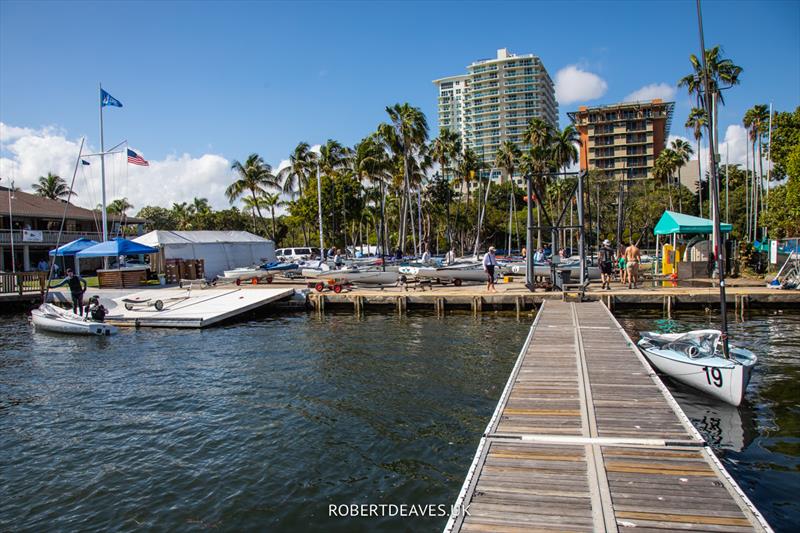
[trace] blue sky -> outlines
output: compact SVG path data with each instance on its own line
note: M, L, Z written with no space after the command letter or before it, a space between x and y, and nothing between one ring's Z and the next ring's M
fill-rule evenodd
M92 145L98 145L97 82L126 105L106 112L106 139L111 142L126 138L149 159L216 154L230 161L257 151L275 166L301 139L316 144L330 137L352 145L386 119L384 106L403 100L420 107L427 113L433 137L437 132L435 78L464 72L467 63L494 55L497 48L539 55L554 79L559 70L571 66L599 77L608 86L604 95L587 103L613 103L649 84L672 85L689 70L688 54L699 51L694 2L590 2L584 3L502 2L21 2L0 2L0 121L13 127L38 129L54 125L70 140L85 134ZM744 111L755 103L773 102L778 110L793 108L800 103L800 1L705 1L706 45L723 44L725 55L743 67L742 84L726 94L727 105L721 112L721 130L740 121ZM679 89L672 134L687 135L682 126L689 107L688 97ZM565 112L585 102L561 103L561 127L566 124Z

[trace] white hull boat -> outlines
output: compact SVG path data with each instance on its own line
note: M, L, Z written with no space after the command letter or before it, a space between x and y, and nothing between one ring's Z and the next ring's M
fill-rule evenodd
M31 314L33 324L37 330L76 335L90 335L107 336L117 333L117 327L105 323L93 321L80 316L51 304L42 304L39 308L32 310Z
M719 340L722 333L718 330L698 330L685 333L661 334L649 332L642 333L638 346L650 362L661 372L681 382L736 407L741 403L757 358L752 352L741 348L730 347L730 360L723 357Z
M243 267L224 271L222 277L226 279L242 279L240 280L258 278L267 275L267 272L255 267Z
M461 285L464 281L475 282L486 282L487 276L481 265L470 264L460 265L457 264L438 268L430 267L405 266L399 268L400 273L407 276L413 276L420 279L428 279L437 280L441 282L451 282L455 285Z
M397 283L399 276L399 272L390 270L384 271L381 269L366 269L346 268L338 270L332 269L323 264L321 268L306 268L302 269L302 275L307 278L325 280L334 280L335 282L344 283L366 285L392 285Z

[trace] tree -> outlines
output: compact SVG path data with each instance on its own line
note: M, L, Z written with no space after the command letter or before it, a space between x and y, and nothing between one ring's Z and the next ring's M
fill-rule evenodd
M70 195L70 191L72 196L77 196L77 194L69 188L65 181L59 176L49 172L46 176L40 176L37 181L33 186L34 194L54 200L66 200Z
M788 172L788 162L792 154L800 144L800 105L792 112L775 112L773 118L773 123L772 142L769 148L770 160L774 163L773 174L773 178L777 180L783 179L788 174L791 178L792 174Z
M272 175L272 169L270 165L264 162L262 157L254 153L249 156L244 164L235 160L231 168L237 173L238 179L227 188L225 193L231 203L242 197L249 192L251 198L254 202L256 210L254 214L254 226L255 224L255 213L258 213L258 218L264 220L257 201L257 197L264 194L270 189L278 189L277 179Z
M690 144L684 140L679 138L673 140L670 146L672 153L672 161L674 169L676 169L678 173L677 187L679 190L682 186L681 177L681 168L687 164L694 152ZM679 195L679 211L683 212L681 199L681 195Z
M705 110L701 108L693 107L690 112L684 127L693 129L693 134L697 144L698 187L699 195L699 207L698 214L701 218L703 215L702 188L702 177L700 157L701 148L700 143L703 136L703 129L707 127L707 116Z
M551 155L555 168L563 169L578 161L578 151L576 145L580 144L580 137L578 131L571 123L559 132L555 132L552 138Z
M114 200L108 204L106 210L108 214L126 216L126 211L135 207L130 203L126 197Z
M172 211L172 218L174 219L177 230L191 230L193 227L192 219L194 214L194 209L192 205L185 202L173 203L171 211Z
M208 201L206 198L201 198L195 197L192 202L192 206L196 214L201 215L209 214L212 210Z
M533 181L536 185L536 190L544 193L547 182L546 173L553 167L552 149L554 134L552 125L539 117L531 119L524 135L525 141L530 145L529 156L527 162ZM543 199L537 191L535 199L537 203L537 248L541 248L542 243L541 220L541 211Z
M282 187L283 191L294 197L295 191L301 195L315 169L317 160L317 154L311 150L309 144L305 142L300 142L295 148L289 158L290 164L279 171L276 178L283 180ZM303 235L304 245L308 247L308 236L305 222L301 224Z
M158 230L174 230L178 226L171 210L158 206L145 206L139 210L136 216L145 220L145 226L149 231Z
M428 138L428 127L426 117L420 108L412 107L409 103L399 104L387 107L386 111L389 116L391 123L381 129L385 130L390 129L393 137L392 143L397 149L402 158L404 172L403 187L404 192L401 223L400 227L399 244L401 251L405 253L406 226L407 218L410 207L410 173L413 159L418 155Z

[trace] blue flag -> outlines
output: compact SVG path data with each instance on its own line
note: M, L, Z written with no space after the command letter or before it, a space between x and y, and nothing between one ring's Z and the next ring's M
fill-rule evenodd
M90 162L83 159L81 159L81 161L82 165L87 166L91 165L90 164Z
M101 106L103 107L108 106L123 107L123 104L108 93L105 90L101 89Z

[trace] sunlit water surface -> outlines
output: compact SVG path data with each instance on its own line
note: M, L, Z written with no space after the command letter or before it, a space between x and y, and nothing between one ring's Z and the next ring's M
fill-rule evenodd
M369 315L364 319L330 313L320 320L313 315L269 316L211 330L127 330L113 338L84 338L34 333L25 315L0 316L0 479L2 487L0 530L46 531L175 530L283 531L440 530L447 518L381 518L347 519L328 516L328 504L376 503L449 505L454 502L483 431L529 329L531 318L450 316L441 320L429 315Z

